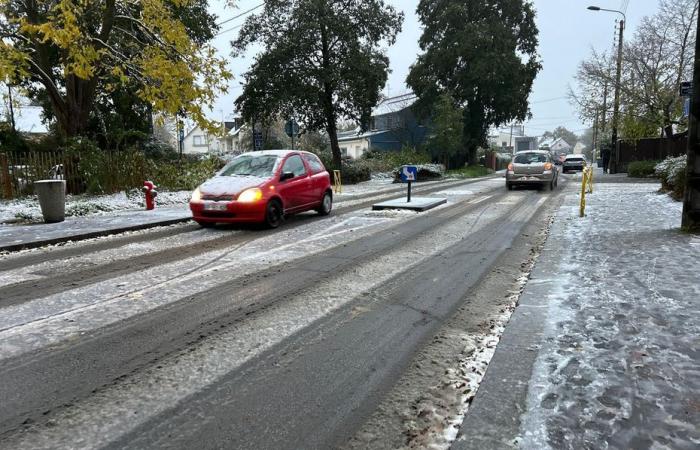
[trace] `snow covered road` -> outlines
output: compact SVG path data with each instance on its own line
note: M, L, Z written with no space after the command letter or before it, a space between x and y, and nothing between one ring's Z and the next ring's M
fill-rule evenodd
M9 448L104 447L281 447L308 448L340 443L349 437L371 412L416 349L464 302L465 297L553 193L531 191L505 192L502 179L490 179L460 187L458 183L432 185L423 189L448 196L448 204L428 213L368 212L368 198L348 200L329 219L315 220L301 216L274 233L227 229L197 230L183 226L151 242L114 238L113 245L77 244L66 252L42 250L7 256L0 260L0 362L0 446Z

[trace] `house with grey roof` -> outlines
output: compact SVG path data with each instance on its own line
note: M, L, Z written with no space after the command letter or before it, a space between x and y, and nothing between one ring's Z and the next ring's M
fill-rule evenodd
M338 139L342 154L354 158L358 158L364 153L370 150L383 151L400 151L405 145L414 147L424 144L428 133L428 128L417 119L412 110L417 98L415 94L410 93L384 99L373 109L370 122L367 130L363 132L360 128L346 132L338 133Z

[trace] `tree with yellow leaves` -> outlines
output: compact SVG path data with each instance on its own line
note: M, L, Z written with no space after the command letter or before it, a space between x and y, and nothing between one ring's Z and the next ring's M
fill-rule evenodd
M226 61L216 56L216 50L192 32L192 16L187 10L206 10L206 0L0 0L0 80L27 86L40 86L44 91L60 129L67 138L84 133L97 96L127 86L154 111L167 115L183 113L203 126L213 128L204 114L220 92L225 92L232 75L226 68Z

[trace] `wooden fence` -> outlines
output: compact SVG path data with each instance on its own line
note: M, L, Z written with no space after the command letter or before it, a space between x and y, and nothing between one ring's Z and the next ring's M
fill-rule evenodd
M679 156L685 154L687 150L687 136L678 136L671 138L659 138L641 139L637 141L625 142L627 141L618 141L619 151L618 168L618 172L626 172L629 162L650 160L655 161L660 161L670 156Z
M0 153L0 195L4 198L16 198L33 194L33 183L38 180L47 179L62 179L66 181L67 192L73 194L85 193L87 189L94 192L110 193L141 186L144 179L145 161L142 154L137 152L106 152L102 154L92 155L87 159L69 155L62 151L44 152Z

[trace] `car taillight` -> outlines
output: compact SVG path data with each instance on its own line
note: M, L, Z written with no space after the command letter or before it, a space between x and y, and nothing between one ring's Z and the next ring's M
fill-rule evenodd
M548 162L546 164L545 162L544 169L547 170L552 170L552 163Z
M513 163L509 163L507 169L509 171L514 171L514 167Z

